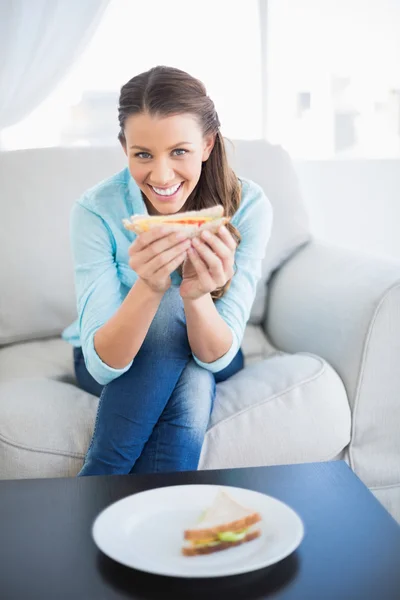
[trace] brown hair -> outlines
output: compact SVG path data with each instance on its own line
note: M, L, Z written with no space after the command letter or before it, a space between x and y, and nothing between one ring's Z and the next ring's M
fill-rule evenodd
M239 206L241 198L241 185L228 163L225 148L224 140L219 129L220 122L212 100L208 97L203 83L185 72L175 68L163 66L157 66L132 78L121 89L118 112L120 131L118 137L121 143L125 144L124 126L127 118L132 115L145 112L155 116L169 116L177 114L191 114L196 117L202 129L204 136L215 135L214 145L208 160L203 163L199 181L185 203L185 210L197 210L222 204L226 216L233 216ZM214 291L211 295L214 299L222 297L230 285L229 281L224 287ZM236 228L229 223L228 228L238 244L240 243L240 235Z

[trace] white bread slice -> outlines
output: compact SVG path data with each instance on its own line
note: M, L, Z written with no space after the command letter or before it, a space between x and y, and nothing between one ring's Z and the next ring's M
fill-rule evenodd
M169 215L159 215L155 216L145 215L134 215L127 219L123 219L123 223L125 228L139 234L161 225L168 225L172 231L184 229L188 236L192 238L200 235L202 231L207 230L215 232L223 225L229 222L229 218L223 216L224 209L222 205L217 205L213 207L202 209L198 211L191 211ZM199 221L196 223L185 223L184 220Z
M245 507L238 503L224 491L220 490L211 506L207 509L198 523L184 532L184 539L194 541L208 539L216 537L218 533L232 531L240 531L247 528L261 520L261 515L255 511Z

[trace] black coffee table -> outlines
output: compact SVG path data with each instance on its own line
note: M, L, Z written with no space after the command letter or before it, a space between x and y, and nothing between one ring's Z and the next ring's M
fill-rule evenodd
M343 461L303 465L223 470L171 474L5 481L0 481L0 598L7 600L74 600L155 599L252 600L265 598L307 600L398 600L400 596L400 528ZM209 580L182 580L145 574L123 566L102 554L91 539L91 526L98 513L111 503L133 493L160 486L195 483L231 485L261 491L281 499L295 509L304 521L306 533L301 546L290 556L275 566L245 575Z

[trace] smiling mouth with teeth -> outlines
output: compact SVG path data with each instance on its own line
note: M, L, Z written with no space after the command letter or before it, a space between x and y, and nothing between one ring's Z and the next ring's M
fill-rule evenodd
M166 198L170 198L175 195L179 191L183 184L183 182L180 182L180 183L165 189L155 187L149 184L148 185L157 196Z

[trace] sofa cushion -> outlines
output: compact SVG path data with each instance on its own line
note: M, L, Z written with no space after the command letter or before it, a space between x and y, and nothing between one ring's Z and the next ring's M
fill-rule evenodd
M248 324L245 329L244 335L241 346L245 359L245 364L246 366L270 357L275 354L280 354L279 350L273 346L266 336L261 326Z
M73 202L90 186L123 168L125 163L123 151L73 148L46 148L1 153L0 168L1 194L4 212L0 224L0 237L3 254L7 252L7 260L3 261L0 276L0 345L20 341L59 335L63 329L76 318L76 313L72 262L69 237L69 216Z
M281 146L268 143L263 140L233 142L233 146L227 144L227 149L230 162L237 173L255 181L262 187L272 205L273 211L273 226L264 261L262 277L259 283L255 300L251 311L250 322L256 324L261 323L265 312L267 289L266 285L273 271L280 267L290 256L311 239L310 224L294 166L288 154Z
M248 367L227 381L217 385L217 395L201 458L201 468L220 468L327 460L334 457L347 445L350 435L350 413L343 385L334 371L322 360L309 355L276 356ZM43 378L26 378L0 383L0 478L54 477L73 476L79 471L93 431L98 399L70 384Z
M43 378L27 378L0 383L0 478L7 479L75 476L80 468L91 437L98 403L97 398L70 384Z
M300 353L294 355L280 354L250 366L219 385L217 397L202 452L200 466L204 469L212 469L322 461L333 459L346 447L350 440L351 416L345 388L339 376L324 360L312 355Z
M0 276L0 345L33 339L56 336L76 318L76 310L69 236L69 215L73 203L87 189L126 166L126 158L120 146L103 148L46 148L1 153L0 167L1 195L3 202L3 217L0 221L0 243L7 260L3 261ZM271 272L302 244L309 239L308 223L291 161L282 148L259 141L237 141L234 153L229 157L239 175L253 179L263 187L274 209L274 223L263 271L263 275L251 315L251 322L260 323L264 312L266 288L265 284Z
M0 348L0 382L30 377L45 378L53 379L70 383L75 384L76 380L74 371L72 346L60 338L51 338L51 339L32 341L13 344Z

